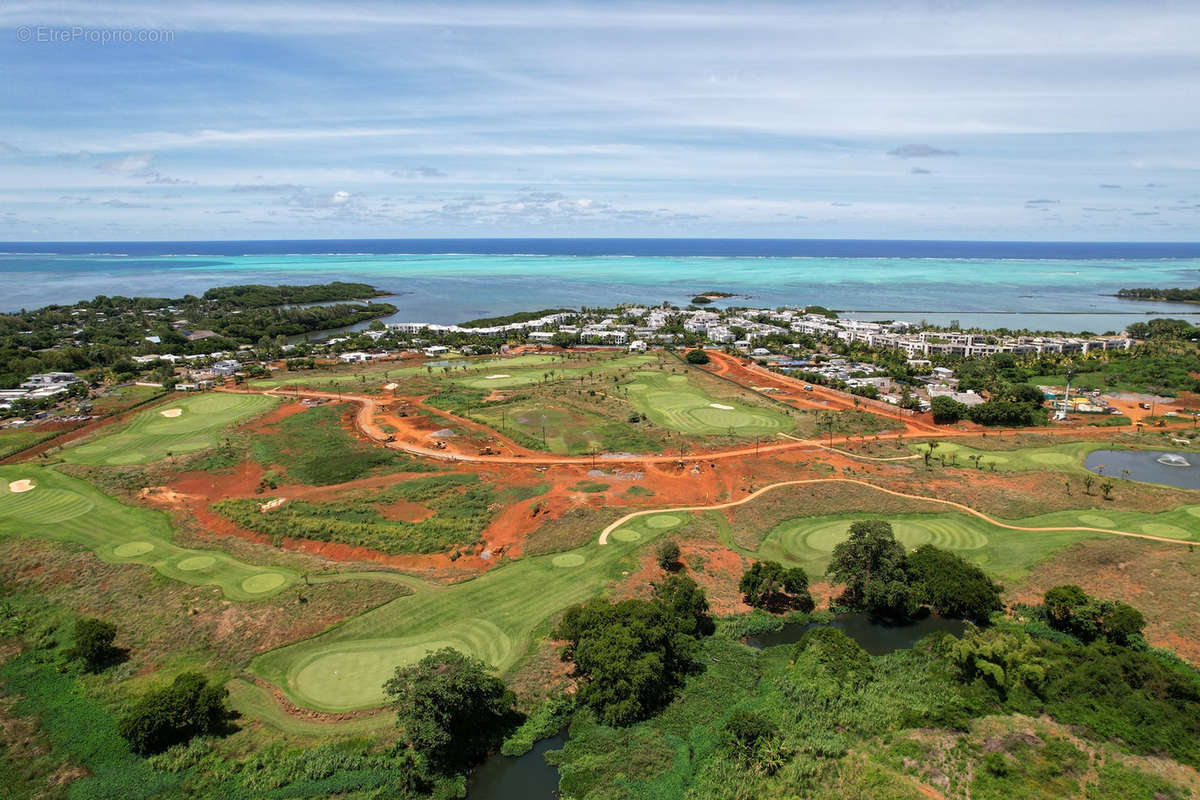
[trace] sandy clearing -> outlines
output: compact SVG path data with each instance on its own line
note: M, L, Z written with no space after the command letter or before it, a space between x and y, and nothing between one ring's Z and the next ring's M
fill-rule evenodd
M183 412L183 408L170 408L172 409L167 409L160 412L163 417L172 418L181 416Z
M734 407L729 405L718 403L710 403L709 406L716 409L725 410L734 410Z
M31 490L35 488L35 484L30 479L21 479L10 482L8 486L9 491L13 493L23 493Z

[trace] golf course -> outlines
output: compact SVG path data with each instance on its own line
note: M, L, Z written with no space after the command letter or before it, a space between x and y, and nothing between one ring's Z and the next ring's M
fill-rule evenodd
M350 620L320 636L263 654L251 663L252 673L279 686L295 704L333 713L377 706L383 701L382 684L400 664L413 663L429 651L449 646L483 659L504 673L528 652L537 630L557 611L591 597L633 564L632 554L642 545L684 521L682 515L668 515L670 524L651 516L624 527L614 543L604 546L592 543L564 553L521 559L466 582L449 586L413 583L416 592Z
M634 380L625 386L627 396L635 408L658 425L687 434L702 435L764 436L789 431L795 426L792 418L780 408L755 405L730 397L717 398L706 392L691 375L649 371L639 371L634 374Z
M192 453L215 447L219 442L220 432L227 427L263 413L273 407L277 401L271 396L209 392L176 398L139 413L121 430L114 432L104 431L100 436L63 452L63 459L75 463L101 465L124 465L150 463L174 454Z
M251 600L267 597L300 579L295 572L281 568L253 566L235 559L220 550L199 550L182 548L172 542L172 530L167 515L161 512L124 505L77 479L62 474L50 468L23 464L0 467L0 535L37 537L74 543L92 549L100 559L112 563L135 563L150 567L167 577L194 585L216 585L232 600Z

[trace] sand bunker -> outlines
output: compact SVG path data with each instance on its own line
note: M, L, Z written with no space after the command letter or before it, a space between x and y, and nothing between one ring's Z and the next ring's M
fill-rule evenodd
M170 408L172 409L167 409L160 412L163 417L172 418L181 416L183 412L183 408Z
M29 479L14 480L8 484L9 491L13 493L21 493L29 491L35 488L35 484Z
M734 410L734 407L729 405L717 403L711 403L708 405L712 408L723 410Z
M399 385L396 383L388 383L382 387L384 390L389 391L395 390Z
M492 374L494 375L489 375L485 377L486 380L490 380L508 378L512 376L505 374Z

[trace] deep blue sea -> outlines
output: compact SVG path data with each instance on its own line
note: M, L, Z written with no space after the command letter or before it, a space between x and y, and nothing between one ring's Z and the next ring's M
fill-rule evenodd
M738 293L728 304L764 306L815 304L846 310L848 316L997 327L1104 332L1159 313L1200 321L1200 305L1123 301L1111 296L1123 286L1200 286L1200 243L1077 243L860 240L609 239L431 239L175 242L0 243L0 310L8 311L90 298L98 294L176 297L234 283L307 283L337 280L362 281L396 293L397 319L448 322L547 307L671 302L682 303L699 291L720 290Z

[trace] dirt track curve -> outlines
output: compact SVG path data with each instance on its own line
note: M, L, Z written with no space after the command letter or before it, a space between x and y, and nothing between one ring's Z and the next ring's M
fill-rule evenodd
M1084 526L1034 527L1017 526L999 521L975 509L957 502L894 491L860 480L840 478L821 478L778 482L761 488L740 499L711 505L649 509L632 512L613 522L602 531L599 538L599 544L605 545L610 533L632 519L642 516L678 512L691 512L722 509L741 505L751 501L768 492L782 487L826 483L842 483L855 484L898 497L940 504L951 507L979 518L988 523L1004 529L1028 532L1054 532L1067 531L1092 532L1144 539L1159 542L1192 545L1191 541L1140 533Z

